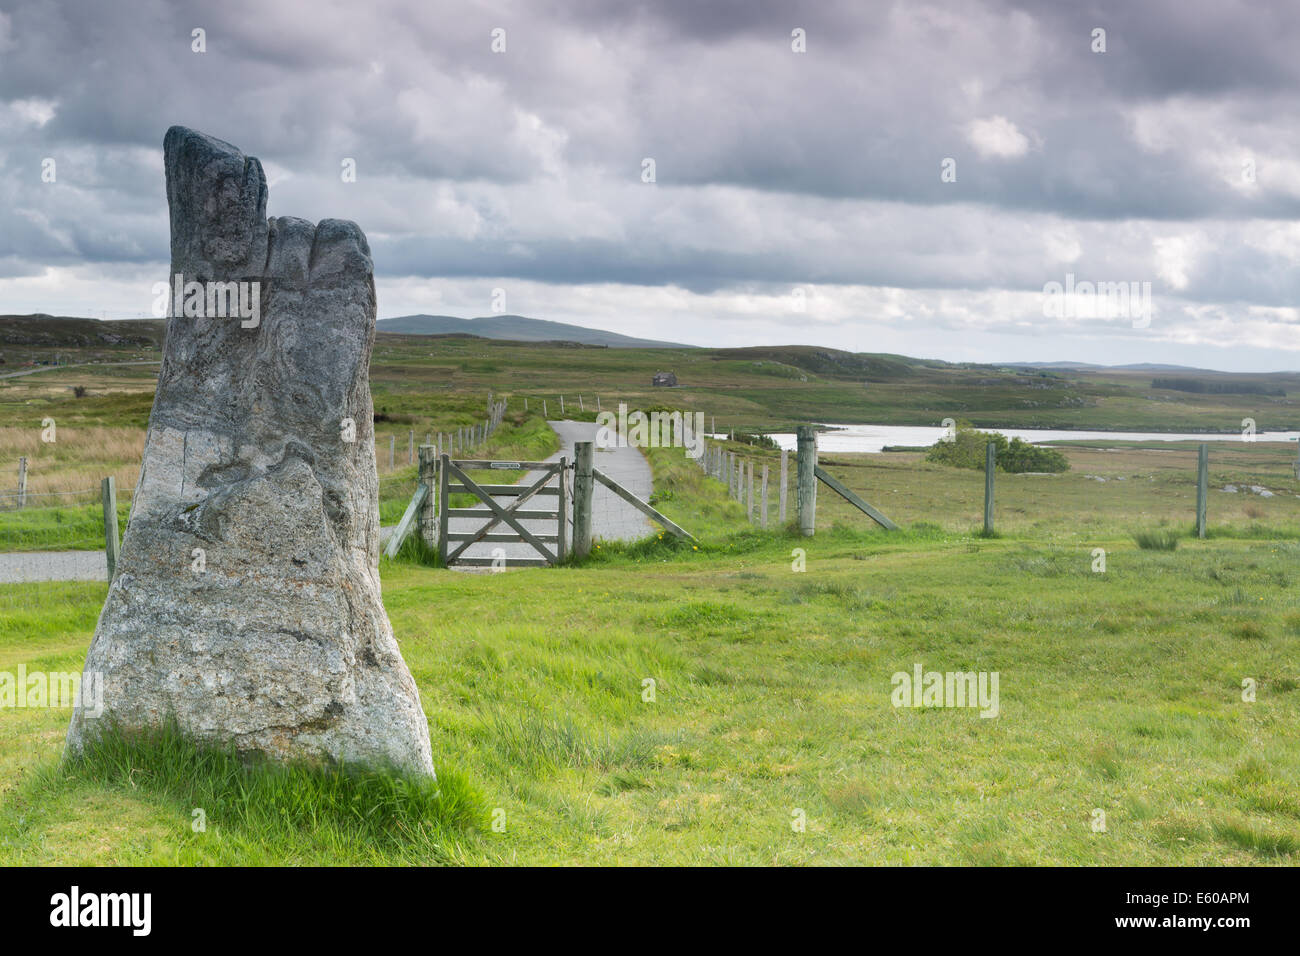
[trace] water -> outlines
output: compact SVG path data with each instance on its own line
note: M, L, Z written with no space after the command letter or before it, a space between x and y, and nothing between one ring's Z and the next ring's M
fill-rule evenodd
M836 431L817 433L818 451L834 453L878 453L886 446L930 446L948 433L941 427L871 425L826 425ZM1000 432L1010 438L1017 437L1032 443L1066 440L1139 441L1243 441L1242 433L1162 433L1058 430L994 427L980 430ZM1260 432L1254 437L1261 442L1298 441L1300 431ZM771 433L772 437L782 449L796 449L796 436L792 433Z

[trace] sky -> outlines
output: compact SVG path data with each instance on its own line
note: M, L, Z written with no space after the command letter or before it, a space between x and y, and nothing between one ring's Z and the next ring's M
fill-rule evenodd
M417 0L228 2L0 0L0 310L117 318L146 316L170 265L161 140L171 124L194 127L262 159L269 182L269 215L355 219L371 241L381 318L421 312L466 317L506 312L704 346L805 344L960 361L1158 362L1252 372L1300 368L1300 4L1227 0L1081 0L1077 2L872 2L868 0L514 0L446 5Z

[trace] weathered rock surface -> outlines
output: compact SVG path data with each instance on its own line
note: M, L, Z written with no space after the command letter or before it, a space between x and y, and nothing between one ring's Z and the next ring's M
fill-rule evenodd
M104 675L104 718L134 729L174 719L190 734L279 758L308 757L393 765L433 773L428 728L414 682L400 654L382 603L378 573L378 508L368 371L375 326L376 302L368 243L355 223L266 217L267 187L261 164L230 145L185 128L173 127L164 142L173 272L188 282L260 281L261 319L257 328L242 328L239 317L171 317L139 480L117 568L87 659L86 670ZM92 738L95 721L78 710L67 735L74 752Z

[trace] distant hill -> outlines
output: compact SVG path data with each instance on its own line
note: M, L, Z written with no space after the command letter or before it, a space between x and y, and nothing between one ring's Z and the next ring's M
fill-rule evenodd
M465 319L452 316L418 314L379 320L376 327L378 332L418 335L468 334L490 339L532 342L549 341L566 341L619 348L647 347L692 348L683 344L637 338L611 332L547 320L537 319L516 315L497 315Z
M161 346L165 331L165 319L115 320L103 321L95 319L34 314L30 315L0 315L0 344L33 348L72 348Z

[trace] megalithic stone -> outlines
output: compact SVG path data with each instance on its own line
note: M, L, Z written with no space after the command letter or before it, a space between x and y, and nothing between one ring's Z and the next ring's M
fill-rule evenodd
M260 305L259 323L193 311L188 287L182 313L170 316L140 474L118 564L86 661L86 675L103 675L102 717L89 696L74 713L66 741L72 753L93 745L95 728L110 721L130 731L174 720L188 735L281 759L304 758L388 765L433 774L427 721L383 607L378 569L378 490L368 369L375 330L376 304L370 247L357 224L336 220L266 219L267 186L260 162L228 144L186 128L172 127L164 140L173 275L187 283L245 283Z

